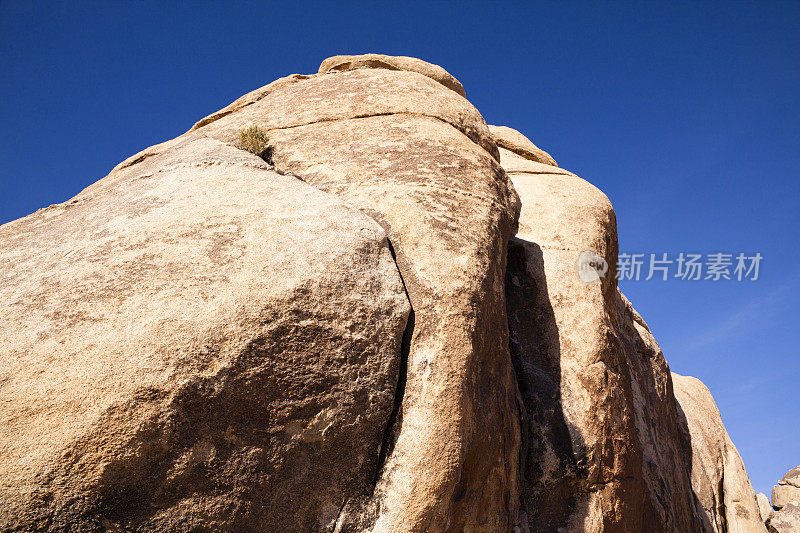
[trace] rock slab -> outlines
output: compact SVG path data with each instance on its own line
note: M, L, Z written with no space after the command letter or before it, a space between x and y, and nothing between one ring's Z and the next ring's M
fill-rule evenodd
M311 531L332 528L345 502L371 492L399 378L402 340L410 308L385 232L373 219L295 178L278 174L257 157L207 137L187 138L161 153L115 172L75 198L0 227L0 311L5 326L0 341L0 417L0 528L4 531L103 531L113 527L151 531L205 529Z

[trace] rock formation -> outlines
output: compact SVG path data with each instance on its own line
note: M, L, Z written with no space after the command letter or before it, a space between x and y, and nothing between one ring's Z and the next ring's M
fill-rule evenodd
M761 519L766 523L769 533L794 533L800 530L800 465L787 472L772 490L772 504L767 496L762 493L757 494L758 505L761 512Z
M452 74L419 59L368 54L327 58L316 75L290 75L246 95L195 124L187 133L129 158L73 199L0 227L0 296L5 327L0 342L0 522L2 531L375 531L765 531L753 489L707 389L695 380L672 374L646 323L616 287L616 218L607 197L513 129L487 125ZM264 132L269 144L260 157L236 148L238 133L252 126ZM590 257L590 278L577 274L579 257Z
M692 466L692 486L702 508L702 516L707 519L706 530L719 531L763 531L764 527L755 494L748 477L743 463L722 422L721 416L710 392L699 379L673 374L674 392L680 408L686 419L691 436Z

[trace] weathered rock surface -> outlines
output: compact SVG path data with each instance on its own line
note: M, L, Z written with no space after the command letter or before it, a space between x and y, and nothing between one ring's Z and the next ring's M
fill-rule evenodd
M772 492L772 504L776 509L780 509L790 502L800 503L800 488L790 485L784 485L781 484L773 486Z
M482 117L462 96L421 73L374 67L286 80L277 91L269 86L203 120L190 132L232 143L241 129L254 124L268 132L274 164L320 189L338 196L377 220L389 234L413 309L413 328L400 407L382 461L386 461L371 504L349 499L338 527L344 530L372 527L377 531L461 530L470 528L487 531L511 528L516 515L519 439L516 384L509 358L503 284L507 242L514 228L518 202L499 163L498 151ZM131 157L123 166L152 157L176 141L170 141Z
M159 155L117 172L65 203L0 227L0 294L2 301L0 436L0 530L104 530L114 525L152 531L210 529L278 531L323 529L335 521L344 502L371 490L398 379L401 341L410 308L383 229L369 217L295 178L279 175L255 156L207 138L186 139Z
M707 390L696 405L675 396L668 366L649 328L616 287L617 224L609 200L598 189L564 169L518 131L489 125L465 98L462 85L442 68L413 58L369 55L330 57L314 75L290 75L249 93L195 124L188 133L135 154L72 200L0 227L0 299L4 329L0 341L0 429L0 530L47 530L428 532L569 531L764 531L750 483ZM270 140L263 160L233 147L240 130L258 125Z
M800 504L794 502L790 502L784 506L781 510L775 512L774 516L768 521L768 531L771 533L797 533L800 529Z
M492 142L482 118L467 101L416 73L368 69L327 75L327 83L357 95L400 79L413 88L392 114L379 113L366 106L353 117L292 128L274 128L268 131L276 165L364 210L388 229L414 310L415 327L409 354L407 380L395 445L377 490L382 494L375 531L507 530L514 509L519 444L516 386L509 359L502 283L505 266L505 245L512 230L518 202L493 154ZM418 101L417 92L433 91L434 97Z
M779 482L779 484L784 485L790 485L796 487L800 487L800 466L797 466L788 471L782 478Z
M617 290L615 276L617 250L616 219L607 197L587 182L559 168L526 159L501 149L501 160L519 193L522 206L517 237L510 243L507 288L511 351L527 413L523 423L524 459L521 505L531 531L543 531L562 526L568 530L697 530L700 526L683 457L685 437L679 430L668 368L646 325ZM576 259L588 250L609 267L587 283L578 276Z
M511 154L506 154L512 157L516 156L539 163L556 167L558 166L552 156L532 143L529 139L519 132L511 128L504 126L498 126L490 125L489 129L498 147L511 152Z
M460 95L465 97L465 92L462 84L442 67L412 57L400 56L392 56L371 53L359 55L344 55L334 56L323 61L319 68L319 73L326 73L330 71L343 71L361 68L378 68L414 72L422 74L440 83Z
M763 522L767 522L774 515L774 511L771 505L769 498L765 494L761 493L757 493L756 497L759 510L761 518Z
M800 531L800 465L788 471L781 479L772 489L772 505L765 495L760 493L757 495L759 507L762 511L762 518L766 523L769 533L787 533Z
M721 416L709 390L695 378L672 373L675 396L686 419L691 437L692 486L707 517L712 531L731 531L752 532L765 531L758 507L755 494L742 461L722 422Z

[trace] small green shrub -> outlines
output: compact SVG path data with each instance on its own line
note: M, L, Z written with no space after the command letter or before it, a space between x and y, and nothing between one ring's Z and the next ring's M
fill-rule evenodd
M268 162L271 157L271 148L268 144L268 138L266 132L257 126L251 126L240 131L238 140L237 147L241 149L252 153Z

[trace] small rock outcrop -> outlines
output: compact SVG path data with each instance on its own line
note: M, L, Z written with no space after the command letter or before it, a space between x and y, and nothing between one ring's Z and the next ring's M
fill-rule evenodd
M697 379L672 373L674 390L680 410L685 417L691 437L691 447L692 487L704 512L703 517L707 519L706 530L753 532L765 531L755 494L742 461L724 426L718 409L707 387Z
M778 511L774 515L767 523L768 529L770 533L797 533L800 529L800 504L793 500L786 504Z
M792 469L785 474L779 482L772 490L772 504L776 509L780 509L792 501L800 504L800 466Z
M135 154L71 200L0 227L0 418L0 531L269 531L308 532L765 531L759 503L708 390L698 381L673 374L645 321L618 290L615 275L618 249L615 212L603 192L564 168L516 129L487 125L457 80L442 68L414 58L370 54L327 58L316 74L287 76L247 94L197 123L185 134ZM250 127L262 132L267 146L258 157L236 147L239 133ZM579 274L577 262L587 256L593 270ZM779 485L792 491L796 475ZM781 525L795 515L768 519Z
M800 531L800 465L787 472L772 490L772 504L764 494L760 493L757 496L762 519L765 523L770 533L787 533Z
M774 511L771 505L769 498L765 494L761 493L757 493L756 497L757 499L757 503L762 521L766 523L773 517Z

